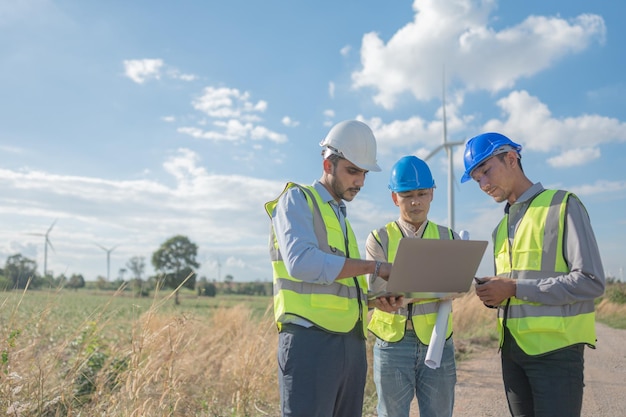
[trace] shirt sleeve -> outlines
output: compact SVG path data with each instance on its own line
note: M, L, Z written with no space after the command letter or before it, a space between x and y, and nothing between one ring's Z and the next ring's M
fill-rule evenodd
M366 240L366 259L371 260L376 260L380 261L387 262L386 254L385 254L383 249L372 233L370 233ZM368 284L369 284L368 292L372 294L380 293L386 291L387 282L379 277L374 277L373 274L369 274Z
M560 305L597 298L603 294L605 286L605 277L601 259L595 236L586 210L577 197L572 195L568 200L566 208L566 221L564 235L564 256L570 270L568 274L537 280L518 280L517 284L516 297L526 301L537 302L549 305Z
M345 262L345 257L329 254L320 250L314 230L312 213L309 207L304 194L298 187L291 187L278 200L272 219L272 223L278 243L279 249L288 272L292 276L306 282L321 284L331 284L339 274Z

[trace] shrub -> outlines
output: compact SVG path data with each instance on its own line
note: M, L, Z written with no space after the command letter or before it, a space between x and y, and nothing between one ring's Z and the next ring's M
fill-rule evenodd
M606 286L605 296L610 302L621 305L626 304L626 283L614 283Z

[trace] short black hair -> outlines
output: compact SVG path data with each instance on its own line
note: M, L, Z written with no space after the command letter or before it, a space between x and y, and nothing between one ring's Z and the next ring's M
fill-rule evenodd
M503 162L505 156L508 152L504 153L502 153L495 155L495 156L500 159L501 162ZM521 158L518 153L517 161L518 159L518 164L522 172L524 172L524 170L521 162Z
M336 154L332 154L325 158L325 159L329 160L336 169L339 160L343 159L345 159L340 156ZM324 154L322 151L322 155Z

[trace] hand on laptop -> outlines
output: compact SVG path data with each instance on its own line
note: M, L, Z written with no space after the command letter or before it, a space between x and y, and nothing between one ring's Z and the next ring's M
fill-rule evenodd
M401 307L403 306L404 298L402 295L397 295L383 295L374 299L370 300L368 304L369 307L374 307L380 310L390 313L397 311Z

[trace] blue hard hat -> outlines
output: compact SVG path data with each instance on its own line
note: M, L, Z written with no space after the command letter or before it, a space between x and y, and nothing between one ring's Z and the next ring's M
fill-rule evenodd
M498 133L490 132L481 134L472 138L467 142L464 157L465 172L460 181L463 183L471 179L471 172L479 165L485 161L490 157L510 150L515 150L519 156L522 146L512 141L507 137Z
M392 192L402 192L421 189L435 188L435 183L427 163L413 155L405 156L398 160L391 169L391 174L388 187Z

